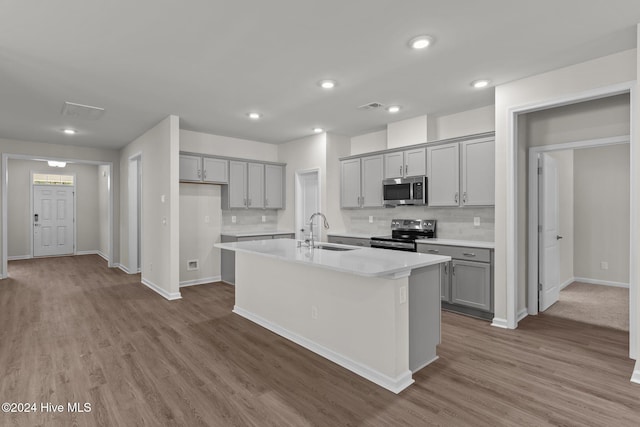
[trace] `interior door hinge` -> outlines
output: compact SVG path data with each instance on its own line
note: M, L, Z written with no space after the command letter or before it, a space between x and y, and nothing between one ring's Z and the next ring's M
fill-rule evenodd
M538 232L542 232L542 225L538 225Z
M538 168L538 175L541 175L542 173L542 168L540 165Z
M540 282L538 285L538 290L541 291L542 291L542 285Z

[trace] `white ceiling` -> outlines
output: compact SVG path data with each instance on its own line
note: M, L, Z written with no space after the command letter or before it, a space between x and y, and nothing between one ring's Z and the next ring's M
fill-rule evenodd
M547 0L527 1L501 0L434 1L424 0L166 0L104 1L70 0L44 1L5 0L0 3L0 137L25 140L113 148L122 147L171 113L180 116L181 128L278 144L310 134L312 127L320 126L331 132L351 136L382 128L388 122L425 114L442 115L493 104L494 90L473 90L469 83L476 78L490 78L493 86L636 46L636 25L640 20L640 0ZM98 122L60 115L64 101L103 107L108 111ZM404 106L402 112L392 116L383 111L361 111L355 107L373 101ZM425 51L411 51L406 44L411 37L424 33L435 36L436 43ZM324 78L336 79L340 85L330 92L319 89L316 82ZM251 121L244 115L252 109L264 114L260 121ZM59 131L69 125L80 132L72 137Z

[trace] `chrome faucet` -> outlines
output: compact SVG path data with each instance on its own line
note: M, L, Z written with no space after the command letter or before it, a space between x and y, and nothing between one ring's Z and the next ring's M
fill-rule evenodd
M315 217L320 215L323 219L323 226L325 229L329 229L329 225L325 215L320 212L315 212L317 213L312 214L309 220L310 232L309 239L304 242L308 244L312 249L315 245L314 243L313 228L313 222Z

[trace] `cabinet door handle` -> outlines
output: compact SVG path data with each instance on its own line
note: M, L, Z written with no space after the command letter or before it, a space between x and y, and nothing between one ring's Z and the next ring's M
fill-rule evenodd
M466 252L468 253L463 253L464 256L473 257L477 256L476 255L475 253L470 253Z
M439 250L432 249L428 249L427 252L432 253L439 253Z
M197 173L198 178L201 178L201 170L199 169L198 168Z
M457 205L458 204L458 200L459 194L460 193L456 192L454 197L454 201Z
M247 201L247 200L245 197L243 200L243 205L248 206Z
M456 276L455 275L455 264L452 263L451 266L452 275Z
M266 197L264 201L265 207L268 206L268 200Z
M465 204L467 203L467 193L465 192L463 192L463 197L462 201L464 205Z
M405 165L405 175L409 174L408 173L408 165Z
M401 177L403 174L402 173L402 169L403 169L402 165L400 165L399 173Z
M448 275L448 263L445 263L444 266L444 274L447 275Z
M362 207L364 204L364 200L365 200L364 196L361 196L360 201L360 206Z

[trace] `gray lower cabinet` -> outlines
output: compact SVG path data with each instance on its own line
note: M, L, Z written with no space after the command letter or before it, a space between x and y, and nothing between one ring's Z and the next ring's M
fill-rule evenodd
M490 320L493 316L493 251L489 249L455 246L438 245L418 243L418 252L448 256L452 257L451 261L443 264L441 268L441 293L442 307L447 310L454 311Z
M221 277L222 281L231 284L235 284L235 251L221 250ZM270 234L267 233L263 234L258 234L250 236L244 236L240 237L233 235L229 235L221 234L221 243L250 241L257 240L265 240L281 238L295 238L293 233L277 234Z
M345 237L341 236L328 236L328 242L331 243L349 245L355 246L370 247L370 240L366 238Z

